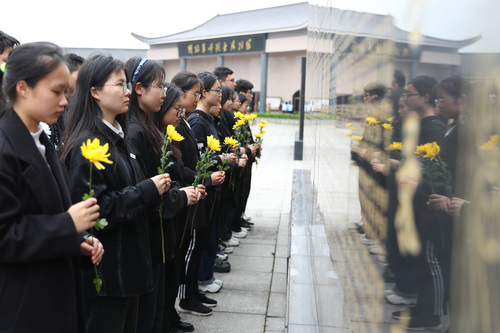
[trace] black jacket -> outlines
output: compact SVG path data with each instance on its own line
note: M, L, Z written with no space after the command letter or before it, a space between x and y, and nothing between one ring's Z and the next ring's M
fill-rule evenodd
M172 218L183 209L187 204L187 197L184 191L180 191L178 184L171 175L171 187L163 196L162 202L163 206L162 214L165 256L168 260L173 259L174 255L176 239L176 232ZM129 140L136 149L137 153L136 157L140 164L146 177L155 177L158 173L158 167L160 166L161 152L156 152L141 128L136 122L132 121L130 124L127 140ZM159 211L159 206L148 212L149 230L151 252L153 263L160 263L163 259L161 229Z
M109 143L103 134L93 134L83 137L80 142L85 142L89 139L99 138L101 146L108 142L110 157L114 164L104 164L105 170L99 170L92 165L92 186L100 208L100 217L107 219L109 225L101 231L96 232L106 251L101 263L98 267L98 274L103 281L101 296L127 297L140 295L149 291L153 288L151 257L146 213L159 203L159 193L153 181L145 178L137 158L138 150L107 127L106 132L111 139ZM89 162L82 156L80 146L75 144L65 160L69 173L71 197L74 203L80 201L82 194L88 192ZM96 297L96 292L92 282L94 275L93 269L83 271L85 294L86 299Z
M76 332L83 331L83 322L79 314L80 299L78 294L79 276L75 268L78 264L80 240L71 217L67 211L71 203L68 189L55 150L46 135L42 133L40 141L46 148L46 161L39 152L28 130L16 113L11 108L0 120L0 332Z

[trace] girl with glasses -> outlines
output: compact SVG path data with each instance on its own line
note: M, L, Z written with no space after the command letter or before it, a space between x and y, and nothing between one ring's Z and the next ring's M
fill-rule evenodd
M0 110L0 282L0 331L17 332L32 332L47 329L62 332L79 332L84 330L80 308L80 287L77 269L80 265L80 254L91 257L92 262L84 258L83 265L99 264L103 254L103 248L97 238L91 239L85 231L95 225L95 221L99 216L99 207L95 198L82 201L81 194L73 206L64 174L61 169L55 149L41 128L40 122L54 124L62 113L67 103L64 93L69 84L69 71L58 46L48 43L32 43L19 46L11 52L4 79L4 88L10 102L6 109Z
M132 77L132 84L133 88L130 97L129 112L130 116L129 133L127 138L137 150L136 158L139 162L146 177L153 177L158 174L158 168L161 164L162 146L164 139L164 131L160 131L153 123L152 116L157 115L165 101L165 97L171 93L164 84L165 70L157 62L146 59L132 58L126 62L125 66L128 77ZM180 189L177 182L172 182L170 188L163 196L162 222L160 221L159 206L148 213L149 234L153 272L153 291L140 296L137 332L160 332L164 310L165 278L173 275L173 263L175 243L175 232L173 225L172 217L187 204L191 204L197 200L197 196L192 189Z
M137 158L139 151L124 137L128 131L127 111L129 107L130 91L127 86L128 81L123 63L109 56L95 55L85 61L80 70L68 115L65 134L65 144L61 157L68 168L72 200L76 201L89 190L89 168L93 168L91 185L95 196L101 203L101 217L106 218L109 223L102 231L94 231L102 237L102 242L107 249L107 253L98 269L98 275L103 283L98 296L93 284L95 274L92 268L82 270L84 286L84 307L87 332L135 332L138 312L139 296L149 292L153 289L153 279L147 220L147 214L159 203L160 195L167 191L170 185L169 174L158 175L147 179ZM103 171L98 169L82 156L80 147L82 143L99 138L101 146L108 143L111 163L107 165Z

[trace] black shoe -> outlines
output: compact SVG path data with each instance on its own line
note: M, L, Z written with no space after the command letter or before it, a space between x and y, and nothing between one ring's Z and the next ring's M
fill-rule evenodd
M206 295L199 293L196 296L197 299L204 305L208 307L213 307L217 306L217 301L206 296Z
M172 326L183 332L190 332L194 331L194 326L190 323L179 321L171 324L173 325Z
M254 223L249 221L246 221L247 224L251 226L254 226Z
M190 313L196 315L203 316L207 316L212 314L212 309L211 309L207 307L197 300L195 299L191 299L189 300L185 299L181 299L179 303L179 307L181 311Z
M439 330L443 327L441 327L440 317L438 316L433 315L429 316L416 316L411 318L408 324L407 330L413 331L422 330Z
M214 272L222 273L226 273L230 272L231 268L231 266L229 262L220 260L219 258L216 258L214 268Z
M245 221L243 222L242 222L240 226L243 228L247 228L247 229L251 230L253 229L253 225L249 224L249 223Z

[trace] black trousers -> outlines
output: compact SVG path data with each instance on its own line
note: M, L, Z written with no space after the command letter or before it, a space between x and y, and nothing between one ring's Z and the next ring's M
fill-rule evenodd
M136 333L139 300L139 296L133 297L106 297L100 296L95 299L87 303L85 309L86 331L96 333Z

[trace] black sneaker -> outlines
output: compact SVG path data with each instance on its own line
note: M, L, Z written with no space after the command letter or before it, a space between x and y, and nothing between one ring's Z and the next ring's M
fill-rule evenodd
M199 301L195 299L191 299L189 300L185 299L181 299L179 303L179 307L182 312L187 312L196 315L203 316L207 316L212 314L212 309L209 308L204 305Z
M217 306L217 301L206 296L206 295L199 293L196 296L197 299L204 305L208 307L213 307Z
M441 327L440 317L438 316L432 315L430 316L416 316L411 318L406 329L410 331L433 330L441 330L442 326Z
M174 327L183 332L190 332L194 331L194 326L190 323L186 322L182 322L180 319L179 321L172 323L171 327Z
M219 258L216 258L214 266L214 272L222 273L226 273L230 272L231 268L231 266L229 262L220 260Z

